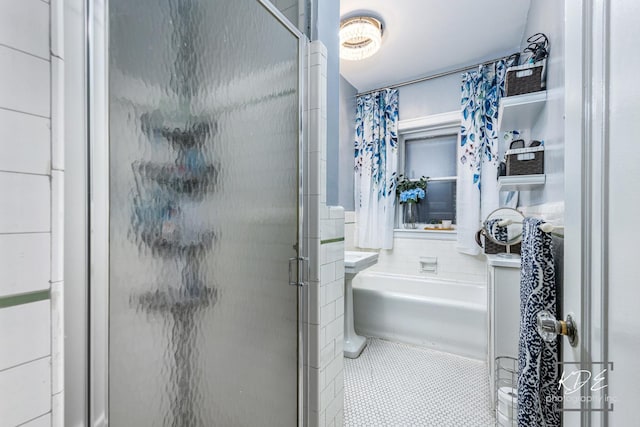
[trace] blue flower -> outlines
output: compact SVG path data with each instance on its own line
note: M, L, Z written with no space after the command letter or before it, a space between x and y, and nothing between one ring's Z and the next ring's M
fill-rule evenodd
M402 191L400 195L400 199L401 203L413 202L417 202L425 197L426 194L424 190L420 188L414 188L408 190Z

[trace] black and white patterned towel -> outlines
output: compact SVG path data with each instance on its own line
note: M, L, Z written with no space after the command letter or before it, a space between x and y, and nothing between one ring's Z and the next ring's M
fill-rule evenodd
M486 222L486 227L488 232L495 241L505 244L507 244L508 240L508 230L506 226L501 226L498 224L502 221L501 217L496 219L491 219Z
M544 309L556 315L556 285L551 236L538 229L543 220L532 218L526 218L523 222L523 235L521 261L520 310L519 361L518 390L518 427L559 427L561 419L556 398L558 394L558 346L556 341L550 343L543 341L537 330L537 314Z

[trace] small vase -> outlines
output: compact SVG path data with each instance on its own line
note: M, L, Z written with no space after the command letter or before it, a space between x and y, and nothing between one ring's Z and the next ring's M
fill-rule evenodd
M418 204L414 202L408 202L404 204L404 209L403 222L404 228L409 229L417 229L417 223L419 215L418 208Z

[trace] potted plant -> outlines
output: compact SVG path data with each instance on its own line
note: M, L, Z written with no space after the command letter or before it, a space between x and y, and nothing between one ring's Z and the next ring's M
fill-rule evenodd
M418 208L418 202L426 197L426 193L428 177L423 176L417 180L412 180L401 174L397 177L396 188L396 193L399 197L400 203L404 205L403 223L405 228L415 229L419 215Z

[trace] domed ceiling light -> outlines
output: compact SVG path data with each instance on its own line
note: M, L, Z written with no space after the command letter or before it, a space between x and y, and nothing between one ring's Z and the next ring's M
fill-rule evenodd
M347 60L362 60L375 54L380 49L382 38L382 23L377 19L370 17L360 16L346 19L341 21L339 34L340 38L340 58Z

